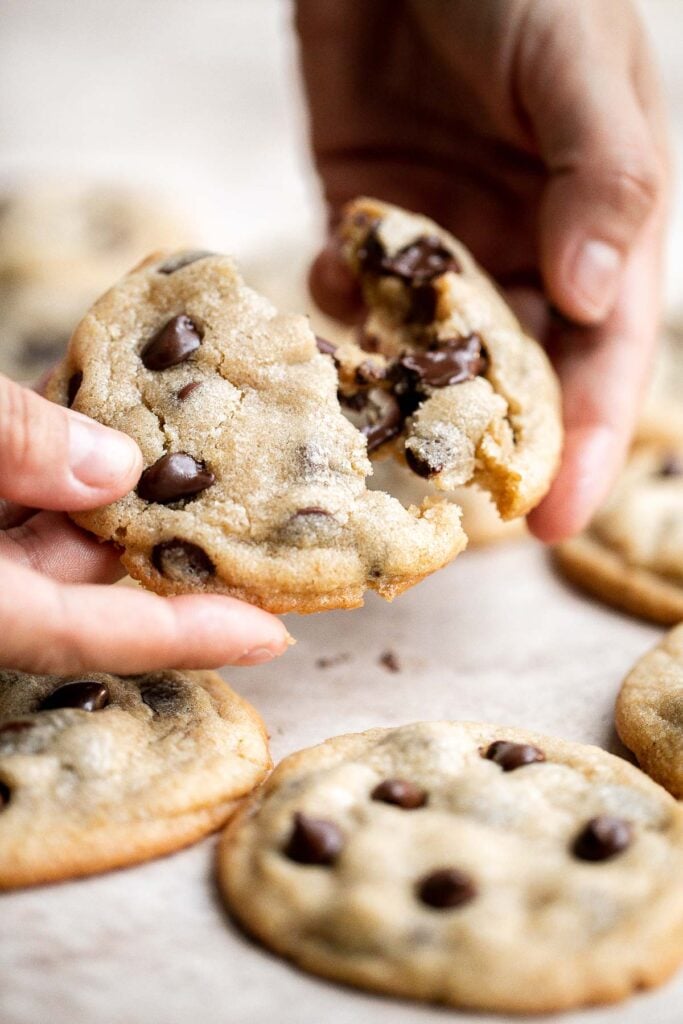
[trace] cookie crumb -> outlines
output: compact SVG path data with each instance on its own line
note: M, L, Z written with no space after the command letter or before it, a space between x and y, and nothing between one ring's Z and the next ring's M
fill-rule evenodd
M315 664L315 668L324 669L329 668L348 661L350 658L350 654L346 653L338 653L338 654L327 656L323 656L316 659Z
M378 659L380 665L390 672L396 673L401 671L401 666L398 657L394 651L388 649L383 652Z

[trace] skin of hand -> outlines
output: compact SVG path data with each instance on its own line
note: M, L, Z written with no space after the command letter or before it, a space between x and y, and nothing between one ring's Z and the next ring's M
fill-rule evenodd
M310 114L313 149L333 227L340 205L357 194L373 195L431 216L458 235L500 285L529 330L547 345L562 382L566 439L561 467L549 494L528 519L533 532L544 541L555 542L582 529L606 495L625 457L654 353L659 312L662 253L670 177L665 117L653 60L635 9L623 0L298 0L296 16ZM341 263L332 237L311 268L310 287L315 300L327 314L351 321L359 317L359 294Z
M30 390L0 376L0 633L0 665L36 672L64 674L100 670L126 674L161 668L207 668L229 663L244 665L260 664L284 652L291 639L278 618L235 599L214 595L193 595L164 598L136 588L93 586L114 581L123 575L116 549L79 530L63 512L95 508L120 498L137 484L142 468L142 455L133 440L76 412L54 405Z

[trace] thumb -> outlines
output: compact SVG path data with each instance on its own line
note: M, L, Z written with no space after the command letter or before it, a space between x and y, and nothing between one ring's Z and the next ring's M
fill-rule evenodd
M602 56L590 52L590 48L578 58L576 53L562 54L552 81L536 81L526 103L534 135L550 176L542 199L540 215L540 262L549 299L561 312L577 323L588 324L601 321L613 310L625 262L645 222L661 202L665 177L652 134L638 103L628 70L607 66ZM552 64L552 52L543 60Z
M45 509L74 511L106 504L122 496L136 484L142 469L141 453L133 440L82 415L52 403L0 375L0 496L22 504Z

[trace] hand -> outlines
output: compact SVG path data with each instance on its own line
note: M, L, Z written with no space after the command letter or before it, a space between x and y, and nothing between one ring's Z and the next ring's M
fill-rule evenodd
M313 146L333 224L339 205L356 194L370 194L428 214L458 235L501 285L532 331L548 344L562 382L566 436L562 466L549 494L528 520L542 540L556 541L581 529L606 495L628 448L655 343L669 169L664 116L654 65L641 27L629 0L503 0L298 0L297 18L312 121ZM312 267L311 288L317 303L332 316L354 319L358 295L331 242Z
M77 528L60 510L81 510L104 505L124 495L137 483L142 467L141 453L131 438L54 404L0 376L0 665L45 673L68 673L97 670L127 674L158 668L209 668L230 662L241 665L258 664L284 652L289 636L279 619L230 597L196 595L164 598L133 588L103 588L92 583L112 582L123 575L116 550Z

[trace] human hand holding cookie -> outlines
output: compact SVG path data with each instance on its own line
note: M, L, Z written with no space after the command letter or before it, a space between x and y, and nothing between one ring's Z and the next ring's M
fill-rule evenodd
M122 576L118 550L81 531L62 512L95 508L117 499L134 487L142 469L140 450L132 439L73 411L52 404L30 390L0 376L0 564L4 584L0 593L0 628L3 632L2 665L38 672L73 672L104 669L125 673L168 667L213 667L224 663L257 664L283 652L289 640L284 626L271 615L226 596L194 595L167 599L139 590L96 586Z

